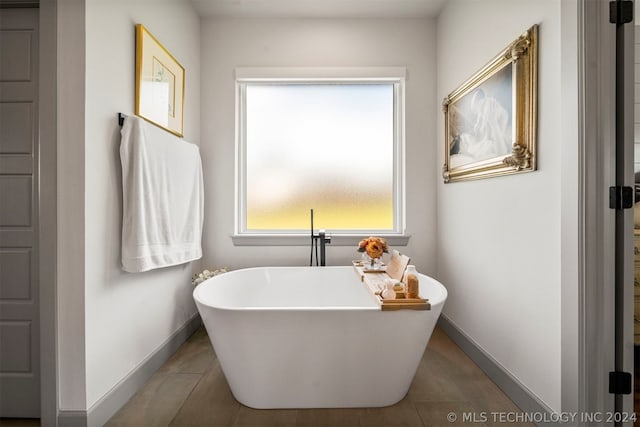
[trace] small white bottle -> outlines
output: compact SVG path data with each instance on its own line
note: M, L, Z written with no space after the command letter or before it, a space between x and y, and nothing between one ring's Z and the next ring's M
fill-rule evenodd
M397 297L393 288L394 286L393 282L387 282L385 285L385 289L383 290L381 295L384 300L389 300L394 299Z
M412 274L416 275L417 273L415 265L407 265L407 266L404 273L402 278L402 282L406 285L407 281L407 276L408 274Z

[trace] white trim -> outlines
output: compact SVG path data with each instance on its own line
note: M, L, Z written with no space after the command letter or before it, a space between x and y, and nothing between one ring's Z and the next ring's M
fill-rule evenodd
M562 51L566 51L561 62L562 112L563 117L562 140L567 141L561 147L561 156L569 160L564 161L561 176L561 257L561 319L561 411L578 412L583 411L585 407L584 397L586 393L583 386L585 379L584 346L585 338L583 313L584 309L585 265L584 237L585 231L585 170L584 125L584 56L583 52L585 48L583 0L567 0L561 5Z
M310 235L300 235L266 234L250 234L232 235L231 238L235 246L309 246L310 242ZM357 246L360 240L369 235L338 235L327 233L331 240L331 246ZM390 246L407 246L410 239L410 235L390 235L379 233L376 235L385 239Z
M514 376L502 365L466 334L453 322L445 316L441 314L438 320L437 324L464 352L521 410L523 414L535 415L543 421L536 425L541 426L560 425L551 421L560 418L561 414L557 414L541 400L527 387Z
M235 168L234 203L235 208L234 217L234 233L238 236L240 230L246 230L245 217L242 213L246 211L246 205L244 196L246 193L246 185L245 181L246 173L246 168L245 139L245 131L244 124L246 120L245 110L242 106L246 97L246 85L240 84L236 80L236 84L235 135Z
M396 211L394 217L394 230L404 235L406 228L406 164L405 149L406 143L404 134L406 127L405 123L406 117L405 108L406 80L401 77L400 84L394 84L394 105L396 108L395 113L394 124L398 125L395 130L394 141L395 157L393 174L395 187L393 197Z
M146 384L149 379L180 347L202 324L200 316L196 313L152 353L142 361L127 375L87 410L60 410L57 416L56 425L53 422L41 425L52 426L57 425L63 427L99 427L107 423L132 397L136 392Z
M614 139L613 126L615 106L611 86L614 76L612 72L615 62L610 56L615 50L605 9L606 2L592 2L588 0L579 0L578 50L580 55L579 70L579 146L584 150L580 154L580 222L580 279L577 291L578 302L577 325L578 339L575 358L563 357L563 410L572 410L604 413L613 411L613 398L607 394L608 371L613 369L613 254L613 219L606 200L605 188L613 183ZM563 321L571 310L570 296L564 291L563 296ZM568 343L563 344L563 353L567 351Z
M579 91L578 124L579 185L577 189L579 197L579 240L578 281L575 293L566 291L575 284L563 282L561 311L563 315L562 374L562 410L583 413L612 413L614 396L608 393L608 373L614 369L614 270L615 212L608 207L608 187L615 183L615 25L608 23L608 2L596 2L588 0L577 0L578 24L577 38ZM625 316L625 342L624 363L626 372L633 372L632 315L632 236L631 229L632 213L630 209L624 215L629 231L625 237L625 243L629 249L625 263L629 268ZM626 153L625 182L633 182L633 150L632 126L628 126L631 131L624 148ZM625 105L627 123L633 122L633 99ZM632 396L624 396L624 412L633 413ZM578 314L573 312L576 297ZM627 69L633 74L632 64ZM576 318L570 319L574 313Z
M202 324L200 316L197 312L170 336L154 351L143 360L130 372L86 411L87 426L101 426L108 422L133 396L138 390L144 386L151 377L181 346ZM61 413L60 418L77 418L83 411Z
M260 232L248 231L246 227L246 143L245 139L246 107L246 89L248 85L297 83L320 84L331 82L337 84L373 84L383 82L393 84L394 102L394 136L393 193L394 219L393 230L329 230L334 237L342 236L345 245L353 243L353 236L374 235L393 238L399 245L406 245L410 236L404 235L406 226L405 161L405 87L406 67L312 67L268 68L252 67L235 69L236 85L235 134L235 167L234 204L235 208L233 241L235 245L302 245L303 239L307 239L309 233L305 230L293 230L289 231L271 230Z
M405 67L239 67L235 69L235 77L236 81L289 81L298 79L308 81L338 80L343 81L353 80L374 79L378 81L387 80L396 80L401 79L406 80L407 73Z

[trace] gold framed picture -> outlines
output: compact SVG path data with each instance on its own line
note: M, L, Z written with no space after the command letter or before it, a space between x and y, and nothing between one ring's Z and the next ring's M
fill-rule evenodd
M183 137L183 121L185 70L182 66L142 24L136 24L136 97L135 114L160 127L178 136Z
M536 170L536 152L537 64L537 50L538 26L534 25L502 51L484 67L445 98L443 104L445 123L445 160L443 168L444 183L456 181L491 177Z

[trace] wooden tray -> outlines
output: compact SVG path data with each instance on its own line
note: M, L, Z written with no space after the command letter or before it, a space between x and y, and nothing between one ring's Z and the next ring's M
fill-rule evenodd
M405 298L401 299L385 300L381 298L381 293L384 288L386 281L390 277L384 272L380 272L366 271L358 262L354 262L354 269L359 276L374 299L380 304L381 310L386 311L400 310L404 309L419 310L430 310L431 306L428 299L419 298L411 299Z
M354 260L352 262L354 266L354 267L359 268L362 272L371 273L385 273L387 269L387 266L383 264L378 268L377 269L373 269L369 268L367 264L362 261L358 261Z

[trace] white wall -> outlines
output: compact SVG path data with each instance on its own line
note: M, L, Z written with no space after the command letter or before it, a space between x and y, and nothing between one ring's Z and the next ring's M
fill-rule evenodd
M306 265L309 261L309 249L303 246L291 247L235 247L230 239L234 229L234 160L235 156L234 113L235 109L234 72L235 67L259 66L290 67L311 66L345 67L352 66L402 66L407 68L406 97L406 141L407 233L412 236L408 246L398 249L411 256L420 271L432 273L435 267L435 184L433 178L440 166L434 157L436 140L435 129L438 107L435 103L435 25L433 20L423 19L350 20L344 19L221 19L202 20L202 149L206 187L204 262L207 267L228 266L233 268L264 265ZM356 254L355 245L339 247L335 245L327 247L327 261L329 265L348 264Z
M448 288L449 298L443 312L446 317L516 379L553 410L559 411L561 407L561 230L562 129L560 0L493 0L473 1L453 0L447 3L437 22L437 96L440 100L473 74L531 25L539 23L538 144L538 172L475 181L445 184L438 176L437 195L438 233L438 277ZM437 159L444 159L444 144L439 137ZM443 135L443 121L439 119L437 135Z
M307 247L235 247L231 241L234 219L234 68L244 66L404 66L408 69L406 111L407 231L412 237L408 246L402 249L424 273L437 275L451 293L443 314L553 410L560 410L561 165L560 40L560 0L518 0L449 1L437 23L424 19L310 20L210 19L200 22L187 3L172 1L86 0L86 82L59 111L64 138L59 138L59 239L60 387L60 410L88 410L195 313L190 284L191 266L181 266L132 276L120 270L121 185L116 112L134 113L134 24L143 23L186 68L185 137L201 145L205 175L205 206L204 266L306 265L309 256ZM540 34L538 172L444 186L440 176L444 145L440 100L533 23L541 23ZM355 247L328 247L328 264L345 264L355 255ZM72 31L60 31L71 49L84 50L83 41ZM60 13L64 13L85 0L59 0ZM77 105L86 91L84 117L67 107ZM84 230L68 231L84 209ZM74 165L73 156L85 155L84 169ZM63 75L61 80L72 88L75 75ZM77 16L69 15L59 23L72 25ZM71 63L62 65L61 71L74 69Z
M85 339L86 381L86 401L79 400L77 395L67 396L66 389L61 388L61 409L90 409L94 404L149 356L197 312L192 299L190 279L193 267L189 264L137 274L124 273L121 268L120 259L122 191L117 112L123 112L132 115L134 111L135 23L142 23L186 69L185 124L185 139L195 143L200 143L200 21L188 3L171 1L127 0L86 0L86 66L84 124L85 173L84 177L85 243L84 290L85 336L71 338L79 344L60 348L62 361L81 349L81 341ZM71 292L77 291L60 286L60 301L75 300ZM82 192L83 179L79 178L78 191ZM69 119L84 122L81 115Z
M635 75L634 79L635 85L635 99L634 122L634 141L635 145L634 168L635 172L640 172L640 24L636 19L635 36L635 69L634 71ZM637 13L637 6L636 8L636 15Z
M57 122L57 298L58 368L60 409L86 409L84 295L85 260L84 199L84 99L84 0L59 0L57 4Z

